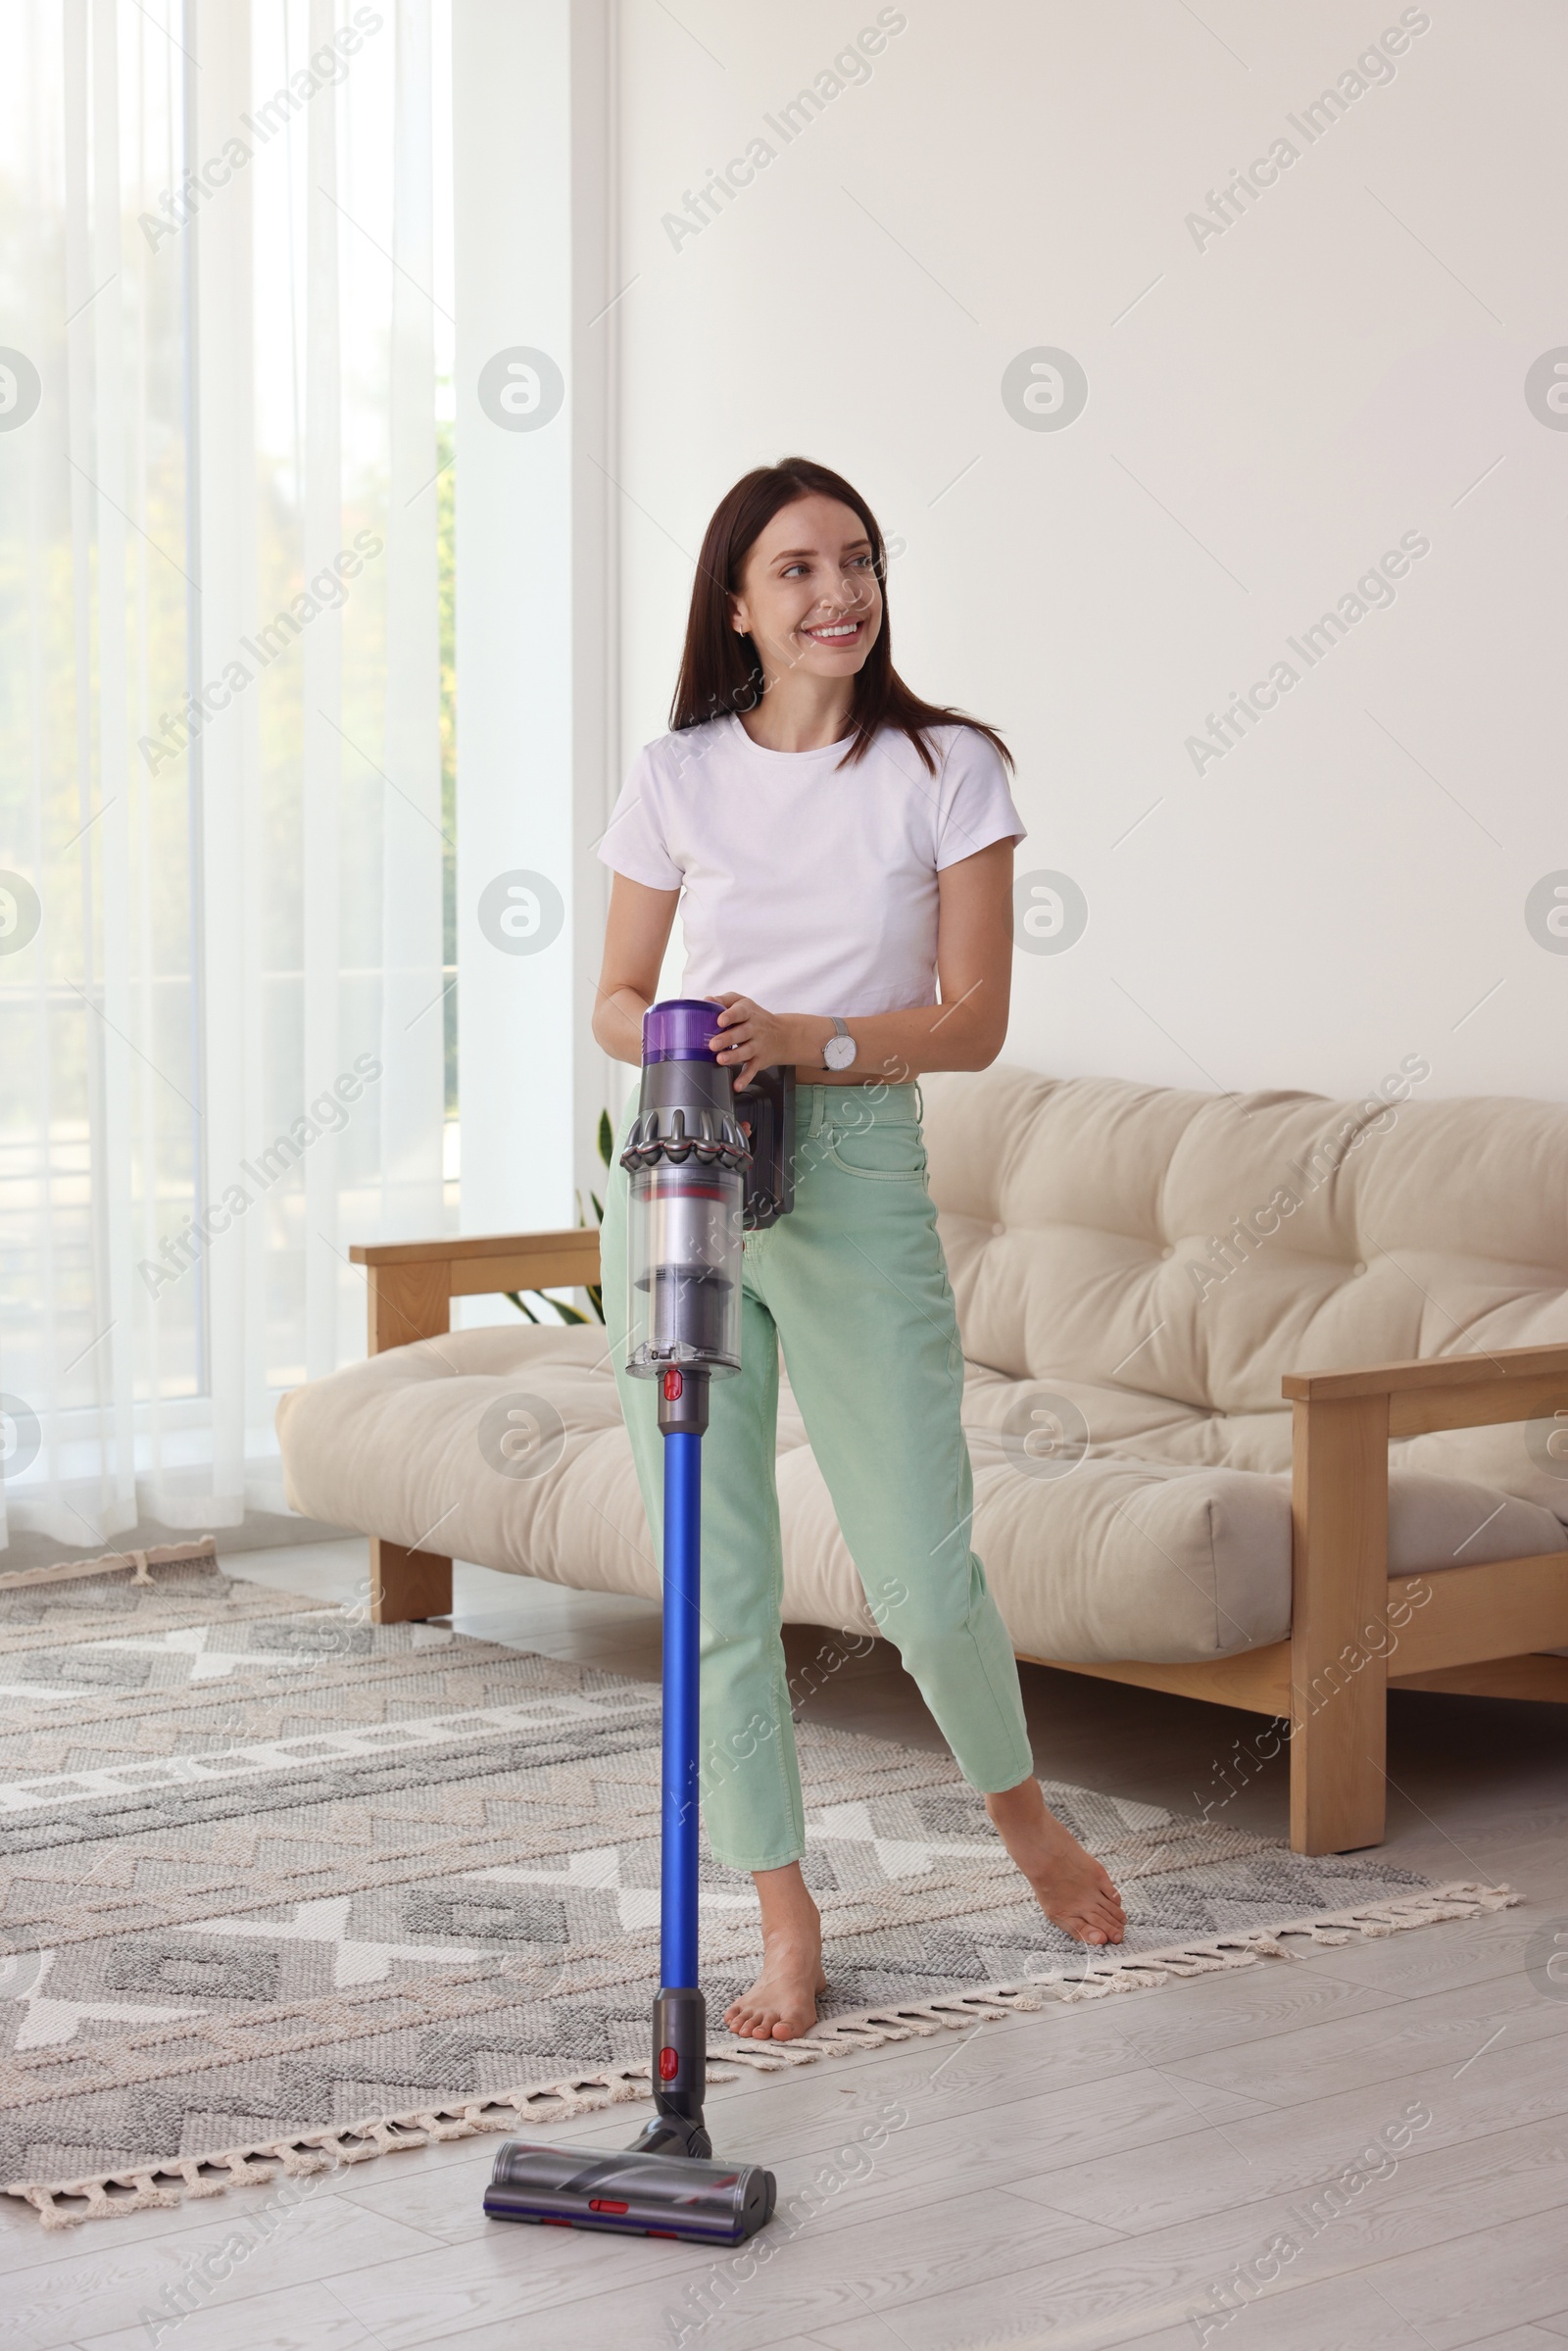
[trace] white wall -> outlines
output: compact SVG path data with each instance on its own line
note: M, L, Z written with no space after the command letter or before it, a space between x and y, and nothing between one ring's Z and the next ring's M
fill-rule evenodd
M1082 0L908 0L868 83L846 89L788 146L764 123L879 15L869 0L684 0L678 13L629 0L620 14L619 388L621 763L664 725L695 550L712 503L742 469L799 449L848 472L907 546L889 576L897 662L917 690L999 723L1019 759L1020 870L1064 869L1088 895L1089 929L1065 955L1018 954L1008 1059L1057 1073L1105 1072L1175 1086L1360 1092L1410 1052L1431 1059L1431 1095L1492 1091L1562 1098L1568 961L1526 931L1526 893L1568 860L1561 766L1561 558L1568 440L1526 408L1526 368L1568 335L1562 305L1560 101L1568 24L1549 0L1406 11L1429 25L1313 145L1287 122L1400 18L1399 0L1216 0L1085 7ZM1088 371L1088 408L1066 430L1026 430L1004 409L1000 379L1017 353L1061 346ZM1412 530L1431 550L1311 672L1285 646ZM1185 740L1282 657L1303 674L1247 740L1197 773ZM675 248L661 219L760 132L779 153L714 220ZM1185 216L1282 134L1299 155L1241 220L1197 247Z
M463 1228L471 1233L571 1226L605 1181L596 1137L604 1101L620 1099L590 1027L604 933L605 869L592 854L614 791L616 692L613 563L619 517L612 477L618 306L614 303L615 70L610 0L452 0L457 425L458 932ZM464 1323L514 1319L512 1306L486 1298L456 1309Z
M544 1228L568 1221L569 1130L539 1107L569 1102L572 1059L571 902L559 884L571 862L570 403L537 429L502 426L483 403L484 369L508 352L564 352L570 337L568 37L564 0L458 0L452 11L458 490L455 621L458 703L458 950L464 1231ZM529 913L539 912L537 954L498 945L485 892L502 890L507 876L541 876L545 896L518 879L515 906L501 910L526 950ZM511 408L524 416L530 380L519 373Z

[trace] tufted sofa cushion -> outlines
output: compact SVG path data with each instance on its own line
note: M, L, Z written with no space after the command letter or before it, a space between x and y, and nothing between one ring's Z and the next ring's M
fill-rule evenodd
M975 1544L1019 1650L1082 1661L1207 1659L1283 1638L1290 1626L1290 1411L1280 1398L1281 1374L1568 1340L1568 1106L1505 1098L1411 1102L1408 1070L1362 1104L1275 1092L1225 1098L1101 1079L1057 1080L1006 1067L922 1080L930 1177L967 1356L964 1413L976 1482ZM278 1419L290 1499L299 1510L400 1542L585 1588L658 1593L659 1581L602 1330L523 1325L468 1331L386 1353L286 1396ZM1568 1549L1568 1488L1539 1431L1505 1425L1421 1437L1391 1447L1391 1573ZM778 1469L788 1618L868 1630L863 1598L786 1379L781 1388ZM562 1420L559 1457L544 1476L518 1480L491 1471L477 1443L480 1417L509 1392L542 1399Z

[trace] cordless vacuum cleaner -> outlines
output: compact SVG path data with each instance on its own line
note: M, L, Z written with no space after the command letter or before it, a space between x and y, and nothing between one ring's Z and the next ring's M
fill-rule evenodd
M628 1222L629 1373L659 1381L658 1424L664 1440L661 1984L653 2008L652 2076L656 2114L626 2152L609 2154L518 2139L503 2144L483 2202L489 2217L730 2245L748 2238L770 2219L777 2190L770 2171L714 2162L705 2122L706 2004L698 1984L698 1802L701 1439L709 1424L709 1380L740 1370L742 1242L744 1230L770 1224L792 1207L793 1069L762 1070L737 1102L730 1075L708 1048L717 1012L713 1003L674 999L655 1005L645 1014L640 1110L620 1158L630 1175Z

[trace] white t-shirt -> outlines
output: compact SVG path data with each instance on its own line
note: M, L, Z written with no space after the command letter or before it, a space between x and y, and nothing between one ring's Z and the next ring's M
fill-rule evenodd
M779 1012L851 1015L935 1004L940 870L1006 836L1025 837L1001 759L985 738L962 724L927 730L938 770L929 774L906 733L884 726L859 763L840 768L845 744L785 754L758 746L734 715L663 737L643 749L629 773L597 853L610 867L655 889L680 888L686 960L681 993L694 998L734 991Z

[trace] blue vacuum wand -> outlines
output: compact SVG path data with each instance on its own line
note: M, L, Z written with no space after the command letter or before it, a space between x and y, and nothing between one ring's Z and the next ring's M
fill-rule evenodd
M658 1380L658 1424L664 1440L661 1981L653 2011L652 2081L656 2112L629 2150L612 2156L514 2139L503 2144L483 2205L488 2216L724 2243L741 2242L767 2222L777 2194L771 2172L714 2162L705 2122L706 2004L699 1984L698 1913L701 1442L709 1423L709 1381L740 1370L741 1263L744 1229L771 1222L791 1205L789 1138L794 1077L788 1070L760 1072L755 1099L739 1113L730 1076L708 1048L716 1013L711 1002L674 999L651 1007L644 1020L640 1108L620 1159L630 1176L628 1218L629 1373Z

